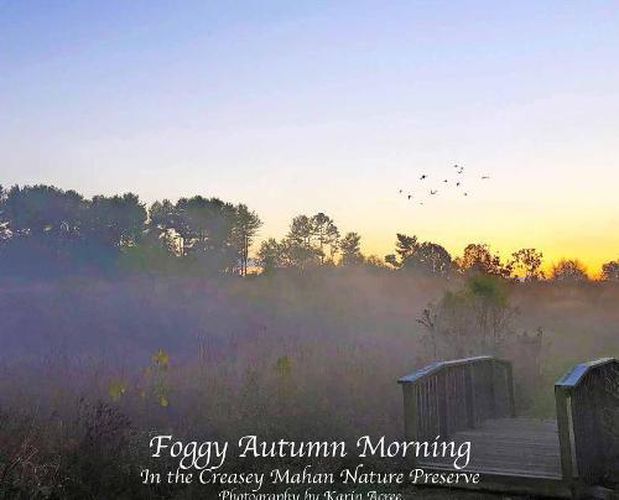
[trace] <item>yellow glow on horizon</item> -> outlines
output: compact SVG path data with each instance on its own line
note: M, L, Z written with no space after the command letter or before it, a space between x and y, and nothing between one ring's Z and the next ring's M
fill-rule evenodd
M432 241L445 247L454 258L461 255L466 245L470 243L483 243L488 244L491 250L500 256L503 261L509 260L513 252L523 248L535 248L543 253L543 263L542 268L546 273L550 271L554 265L564 259L576 259L584 265L590 277L595 278L599 276L603 264L612 260L619 260L618 243L610 241L603 245L588 245L583 243L579 244L577 237L569 248L551 241L541 241L537 244L515 245L511 242L506 243L496 239L454 241L450 238L445 238L443 242L436 239L426 238L413 232L399 231L406 234L415 235L422 241ZM396 233L390 240L375 236L362 238L364 255L376 255L382 259L387 255L395 252Z
M484 198L465 202L455 199L440 201L430 206L414 207L397 197L397 193L388 193L369 203L362 197L341 197L337 204L313 202L311 206L298 206L294 213L311 215L321 210L333 218L342 235L349 231L355 231L362 236L362 250L365 255L375 255L382 259L395 251L396 232L416 236L421 241L432 241L445 247L454 258L460 255L468 243L485 243L504 260L508 260L512 253L522 248L535 248L543 253L543 268L546 272L562 259L576 259L585 265L591 278L599 276L601 266L606 262L619 259L619 233L615 230L619 218L611 202L588 198L579 207L569 203L569 192L563 199L556 193L549 193L540 204L515 199L502 198L492 192ZM278 211L277 227L267 222L262 235L282 238L292 217Z

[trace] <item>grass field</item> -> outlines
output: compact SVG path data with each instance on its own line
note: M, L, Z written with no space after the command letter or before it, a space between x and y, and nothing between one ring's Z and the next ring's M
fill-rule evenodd
M440 300L446 290L457 290L461 282L379 271L334 272L311 276L275 276L226 281L141 279L118 282L72 282L5 286L0 291L3 349L0 354L1 462L3 485L23 492L38 487L42 496L72 491L95 496L105 481L115 481L120 491L152 499L182 494L177 491L145 491L132 481L144 463L148 433L165 430L189 438L193 436L233 439L242 434L296 438L344 439L366 434L400 437L403 431L401 397L396 379L433 359L423 341L424 328L416 321L428 303ZM526 397L519 400L524 414L553 417L552 383L573 364L600 356L618 355L619 343L615 328L619 321L619 288L611 284L557 285L542 283L510 285L510 304L519 311L513 321L516 331L544 329L539 373L517 380L518 388ZM448 494L429 491L429 499ZM458 492L451 498L467 498ZM16 459L21 466L9 467Z

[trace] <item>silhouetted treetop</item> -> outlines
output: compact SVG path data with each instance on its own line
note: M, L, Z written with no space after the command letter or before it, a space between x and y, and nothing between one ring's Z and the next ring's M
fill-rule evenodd
M2 214L5 222L13 234L37 237L44 235L54 235L80 232L79 231L87 204L81 195L74 191L63 191L52 186L37 185L21 187L17 186L12 187L2 199Z
M390 254L385 257L385 261L395 268L413 270L420 272L429 274L446 275L452 270L452 258L448 251L442 246L433 242L420 242L416 236L411 236L400 233L396 233L396 241L395 254Z
M144 205L139 200L138 196L132 193L127 193L121 196L117 195L111 197L101 196L93 197L85 212L82 230L87 237L100 241L103 246L120 247L136 245L141 241L147 216L147 212Z
M209 272L246 274L249 257L249 249L261 224L259 217L245 205L236 206L216 198L209 199L199 196L181 199L174 204L168 200L153 203L149 212L136 194L130 193L110 196L98 195L89 200L74 191L64 191L53 186L35 185L0 190L0 233L2 244L2 262L5 273L20 275L62 275L83 270L109 272L128 256L141 262L139 267L144 268L147 259L167 258L191 257L192 262Z
M499 276L505 278L509 278L512 271L512 267L510 263L504 264L498 255L492 253L488 245L476 243L467 245L464 250L463 255L456 260L456 264L461 271L466 274L483 274Z
M357 232L349 232L340 240L341 262L342 265L355 265L363 263L364 259L362 254L360 245L361 237Z
M544 274L541 268L543 261L543 254L535 249L533 248L523 248L513 253L511 265L512 271L521 275L524 281L535 281L543 278Z
M551 271L550 278L552 281L569 283L570 282L583 282L588 280L588 276L584 265L576 259L563 259L553 266Z
M615 281L615 282L619 281L619 261L610 261L602 265L601 274L601 279L605 281Z

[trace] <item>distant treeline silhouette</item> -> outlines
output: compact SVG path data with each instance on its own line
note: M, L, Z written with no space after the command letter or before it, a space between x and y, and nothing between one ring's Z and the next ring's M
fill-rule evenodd
M22 278L50 278L78 274L106 275L127 272L166 272L214 275L246 275L253 270L268 274L284 270L305 272L311 269L338 266L360 266L396 270L407 270L443 276L475 272L528 281L547 279L558 281L584 281L589 279L584 266L577 260L564 260L555 265L547 277L542 270L543 254L534 248L525 248L513 253L510 259L504 261L485 244L467 244L461 257L453 258L445 248L437 243L420 241L414 236L397 233L395 252L382 259L376 256L364 256L361 251L361 236L354 231L342 235L333 220L323 213L294 216L287 234L279 241L273 238L262 241L254 257L250 259L250 249L255 242L262 222L258 215L244 204L232 204L217 198L192 197L179 199L175 204L168 200L156 201L149 208L133 193L110 196L97 195L89 199L72 190L65 191L49 185L34 185L5 189L0 186L0 275ZM610 261L602 266L601 280L619 281L619 261Z
M23 276L55 276L70 273L108 273L126 269L148 270L165 269L174 259L194 263L206 272L246 274L248 265L249 250L261 222L257 215L242 204L234 205L215 198L206 199L200 196L180 199L174 204L167 200L153 203L148 210L134 193L112 196L95 196L89 200L73 190L65 191L52 186L37 185L23 187L15 186L7 190L0 188L0 262L4 274Z

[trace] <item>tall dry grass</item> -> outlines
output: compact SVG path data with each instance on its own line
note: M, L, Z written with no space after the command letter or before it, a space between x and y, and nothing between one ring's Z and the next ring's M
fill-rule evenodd
M463 283L382 270L340 269L305 276L285 275L228 280L140 278L120 282L84 281L13 286L0 289L0 313L3 343L0 355L0 407L3 412L0 430L0 479L17 491L72 491L96 496L102 487L91 471L100 469L133 492L136 466L145 464L148 433L169 431L180 437L234 439L248 432L270 437L342 439L367 433L395 437L402 436L401 396L396 379L432 360L421 339L427 334L417 320L428 303L440 300L446 290L458 290ZM521 400L523 412L544 417L553 417L552 383L573 364L596 357L619 354L619 287L612 284L588 283L576 285L541 283L510 285L510 302L519 312L513 321L517 332L543 330L539 374L533 379L516 374L519 391L529 396ZM139 495L166 496L171 492L161 490L140 491ZM79 478L76 484L68 484L66 477Z

